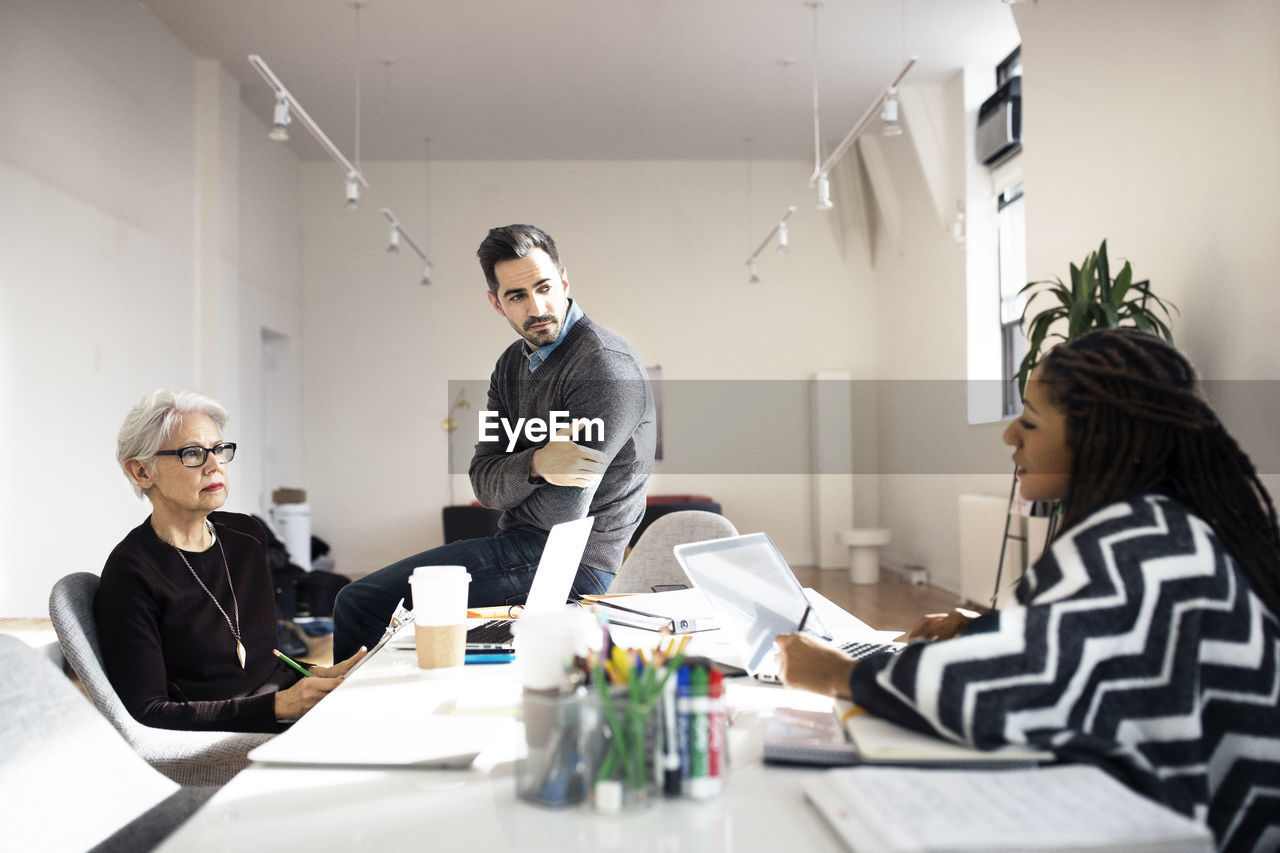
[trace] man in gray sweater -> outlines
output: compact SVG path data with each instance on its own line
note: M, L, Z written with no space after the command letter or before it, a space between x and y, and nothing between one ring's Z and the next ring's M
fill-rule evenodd
M349 584L340 591L335 606L334 659L344 660L363 644L372 647L382 633L399 599L411 603L408 577L420 565L466 565L471 576L468 605L476 607L524 602L551 526L561 522L594 515L593 528L574 583L575 595L606 592L621 563L625 547L644 514L647 485L653 466L656 436L653 398L642 361L622 338L593 323L569 295L569 282L552 238L532 225L513 225L491 230L477 252L488 284L488 301L520 336L498 359L490 381L486 410L480 413L480 435L470 467L471 483L481 504L503 510L495 536L455 542L411 556Z

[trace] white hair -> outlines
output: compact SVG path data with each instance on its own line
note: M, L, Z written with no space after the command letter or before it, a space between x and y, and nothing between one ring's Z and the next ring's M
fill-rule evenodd
M139 499L146 497L146 491L140 487L123 464L130 459L137 459L149 468L153 465L156 453L179 427L185 414L194 413L207 415L222 432L229 418L228 413L218 402L196 390L172 391L168 389L157 389L146 396L130 410L118 432L116 458Z

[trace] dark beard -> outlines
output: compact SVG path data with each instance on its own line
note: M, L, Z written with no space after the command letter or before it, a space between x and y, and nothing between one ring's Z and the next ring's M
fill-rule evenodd
M536 348L552 343L558 338L563 324L553 315L529 319L525 324L525 329L521 334L529 344ZM528 331L528 327L540 323L549 321L554 324L547 329L535 332Z

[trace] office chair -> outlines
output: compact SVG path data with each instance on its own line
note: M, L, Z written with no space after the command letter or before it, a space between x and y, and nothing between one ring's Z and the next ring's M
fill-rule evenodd
M63 654L94 704L107 720L146 762L173 780L185 786L222 785L248 764L247 751L272 738L272 734L172 730L149 727L135 720L123 704L106 674L93 611L93 604L100 578L94 573L81 572L67 575L55 583L50 596L50 616Z
M5 809L0 845L6 849L40 851L83 851L131 853L153 849L218 789L180 786L144 762L46 656L12 636L0 635L0 799Z
M640 523L633 532L628 546L634 548L649 526L664 515L682 511L697 510L722 514L722 505L706 496L690 495L648 495L645 510Z
M666 586L688 586L689 582L673 553L674 545L738 535L736 527L722 514L699 510L684 510L663 515L652 522L627 557L609 589L610 594L631 593L647 593Z
M497 533L501 510L488 508L475 504L469 505L452 505L443 507L442 514L443 536L446 544L461 540L491 536Z

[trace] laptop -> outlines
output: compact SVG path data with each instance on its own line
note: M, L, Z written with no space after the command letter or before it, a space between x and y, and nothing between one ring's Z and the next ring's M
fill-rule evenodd
M775 659L771 654L775 637L780 634L796 632L803 622L804 629L856 658L884 651L898 651L907 644L898 642L869 642L864 639L835 636L826 629L789 566L767 534L755 533L675 546L674 554L691 582L704 593L715 613L720 627L740 648L748 673L760 680L778 682Z
M526 614L554 611L564 607L572 592L572 588L593 524L593 516L588 516L578 520L556 524L550 531L526 600L521 612ZM513 650L513 636L511 628L515 618L489 620L467 631L466 649Z

